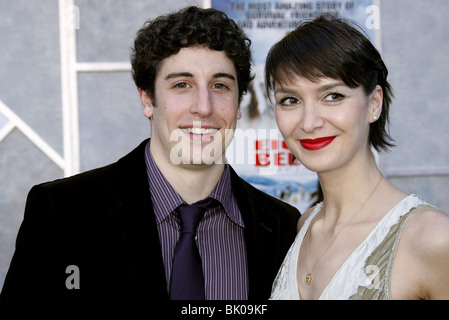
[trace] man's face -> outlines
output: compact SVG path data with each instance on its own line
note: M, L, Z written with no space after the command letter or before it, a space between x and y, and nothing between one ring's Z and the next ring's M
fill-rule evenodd
M145 116L151 117L151 137L150 148L153 156L156 160L183 165L202 165L224 160L225 151L232 139L237 121L241 116L239 109L237 74L233 63L228 59L223 51L217 51L201 46L182 48L178 53L163 60L157 75L155 83L155 94L153 102L145 91L139 90Z

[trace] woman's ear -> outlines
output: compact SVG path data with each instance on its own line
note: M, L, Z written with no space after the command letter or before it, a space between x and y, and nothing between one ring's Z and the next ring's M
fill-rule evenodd
M150 118L153 114L153 109L154 107L153 102L149 94L144 90L139 88L138 90L139 92L139 96L142 104L143 114L146 116L144 117Z
M377 119L379 119L382 112L383 98L383 91L381 86L377 85L372 92L369 97L369 103L370 109L369 118L370 116L369 122L371 123L377 121Z

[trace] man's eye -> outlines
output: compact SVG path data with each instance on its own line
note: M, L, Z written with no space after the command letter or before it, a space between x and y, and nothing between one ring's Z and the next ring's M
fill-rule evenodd
M189 85L185 82L180 82L182 83L178 83L174 86L177 88L187 88Z
M213 85L213 88L218 89L226 89L228 88L225 84L221 83L217 83Z

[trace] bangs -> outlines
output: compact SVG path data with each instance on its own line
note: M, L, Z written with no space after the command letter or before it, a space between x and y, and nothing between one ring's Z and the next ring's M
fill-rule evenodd
M343 81L348 87L353 88L364 85L366 91L374 88L373 84L377 78L372 72L373 68L367 65L366 61L360 61L360 52L367 45L359 40L361 33L354 29L340 29L323 25L311 27L306 23L287 35L271 48L267 58L265 79L268 93L273 91L275 84L289 83L299 76L306 78L310 81L315 82L321 78L327 77Z

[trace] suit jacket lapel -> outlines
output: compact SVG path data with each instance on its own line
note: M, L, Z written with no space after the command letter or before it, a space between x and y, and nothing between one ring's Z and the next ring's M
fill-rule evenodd
M267 299L271 291L271 285L277 272L276 262L274 258L277 254L277 249L279 245L279 219L274 215L266 210L262 197L255 193L253 187L241 180L231 168L231 178L234 194L245 224L245 236L247 253L249 284L249 299Z
M108 196L111 200L107 219L111 225L111 229L116 230L116 236L121 238L121 246L116 250L129 262L129 269L135 281L137 291L129 294L146 297L158 300L163 299L168 299L167 287L165 278L165 274L157 227L153 210L149 188L144 157L144 151L148 141L146 140L129 154L118 161L115 173L111 180Z

